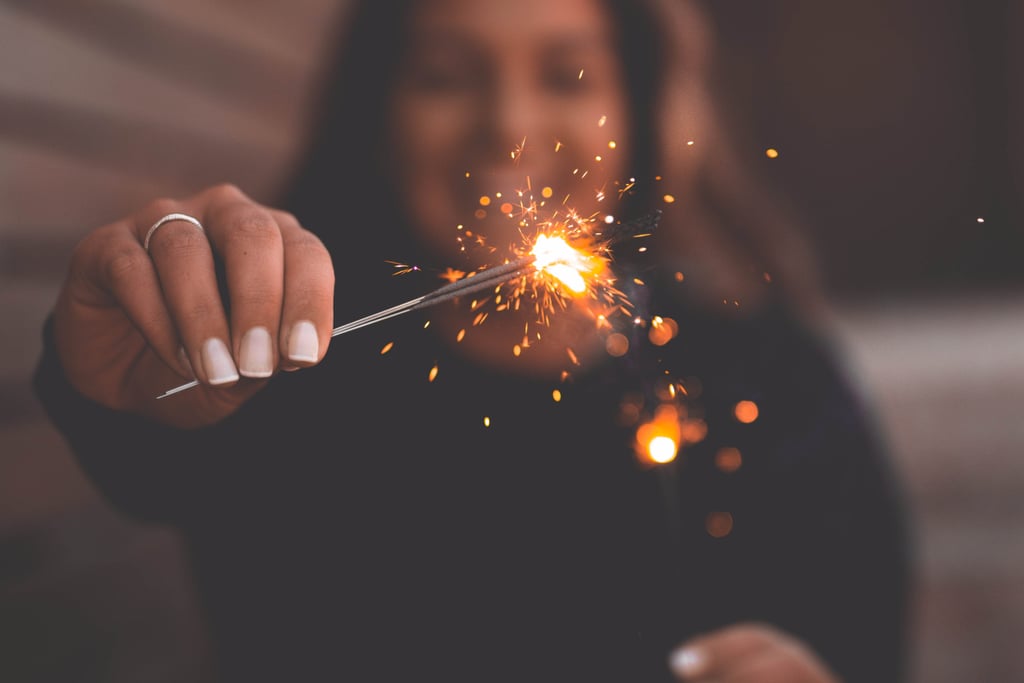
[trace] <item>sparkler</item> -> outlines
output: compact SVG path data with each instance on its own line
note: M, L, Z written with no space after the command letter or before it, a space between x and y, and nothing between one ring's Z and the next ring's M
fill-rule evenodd
M331 338L410 312L421 309L502 284L520 277L536 269L556 270L560 267L572 269L572 264L566 262L563 256L538 253L536 249L527 255L501 265L484 269L473 275L445 285L428 293L402 303L336 327L332 330ZM660 220L662 212L657 209L637 219L611 226L603 236L602 247L609 247L627 238L640 236L653 230ZM159 400L198 386L199 380L194 380L168 390L155 398Z

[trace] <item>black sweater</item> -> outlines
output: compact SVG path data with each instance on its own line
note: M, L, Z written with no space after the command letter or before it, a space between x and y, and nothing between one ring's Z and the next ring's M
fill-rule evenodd
M904 678L910 547L900 490L869 417L826 341L779 308L711 314L682 306L667 286L649 302L652 312L677 320L680 335L663 348L647 344L637 327L630 353L592 371L578 368L567 382L537 382L466 366L434 345L418 313L337 338L320 367L277 376L238 413L213 427L183 432L105 409L76 394L63 376L48 327L34 385L40 398L98 489L128 515L176 524L186 537L226 681L669 681L665 658L672 646L699 632L743 620L767 621L804 639L847 681L895 682ZM623 405L655 406L657 379L677 380L688 392L680 401L695 437L670 465L638 465L633 441L637 425L623 417ZM715 463L722 448L738 449L742 466L729 473ZM734 417L739 400L755 401L760 417L746 425ZM709 518L732 528L725 536L709 534ZM391 353L379 354L386 341L396 341Z

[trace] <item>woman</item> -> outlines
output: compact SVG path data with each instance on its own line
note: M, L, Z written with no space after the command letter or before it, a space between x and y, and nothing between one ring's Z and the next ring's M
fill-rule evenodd
M85 236L48 325L36 390L99 489L127 513L178 525L187 537L225 680L617 680L896 681L903 666L906 557L900 504L870 423L812 324L813 287L802 278L796 243L737 170L705 93L707 27L691 3L509 0L357 3L352 9L324 106L281 209L262 205L228 184L179 200L164 199ZM454 278L518 257L536 234L567 227L580 248L656 209L663 211L651 236L619 236L589 297L570 298L559 285L536 291L529 271L509 284L410 312L332 339L332 327L410 299ZM646 449L658 428L671 438L668 454ZM161 399L155 397L195 376L200 386Z

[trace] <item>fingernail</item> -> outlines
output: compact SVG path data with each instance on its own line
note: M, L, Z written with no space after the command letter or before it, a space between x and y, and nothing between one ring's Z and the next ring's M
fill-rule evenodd
M266 327L258 326L250 329L243 335L240 346L239 371L243 376L258 378L270 377L273 373L274 363L271 337Z
M204 342L201 353L202 363L210 384L217 385L237 381L240 377L226 345L223 341L217 338L210 338Z
M288 342L288 358L293 361L300 362L317 362L319 357L319 339L315 326L309 321L298 321L292 328Z
M185 376L191 379L195 379L195 374L187 354L183 347L179 347L178 352L178 358L181 368L184 372Z
M690 647L677 650L670 655L670 667L675 674L680 676L689 677L700 675L704 670L706 662L702 653L695 648Z

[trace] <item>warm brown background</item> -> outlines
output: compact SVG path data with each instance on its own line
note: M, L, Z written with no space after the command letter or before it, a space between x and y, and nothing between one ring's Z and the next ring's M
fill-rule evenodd
M1019 46L1024 12L1008 0L863 0L845 3L810 0L708 3L723 38L720 85L751 161L803 214L808 235L820 253L836 314L835 335L889 434L918 530L920 588L916 610L914 683L1024 680L1024 351L1024 231L1020 219L1024 70ZM343 2L332 0L8 0L0 5L0 476L0 682L142 683L205 680L201 621L174 533L133 524L114 516L82 477L28 390L41 324L56 292L71 247L86 231L133 210L156 195L181 196L216 181L232 180L257 198L271 200L296 150L312 80ZM780 149L779 159L766 159L765 147Z

